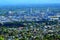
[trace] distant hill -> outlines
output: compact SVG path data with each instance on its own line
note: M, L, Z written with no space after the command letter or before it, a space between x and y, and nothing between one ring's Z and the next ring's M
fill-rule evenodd
M8 5L0 6L0 8L19 8L23 7L21 8L30 7L60 7L60 4L35 4L37 5L34 4L30 5L32 4L28 5Z

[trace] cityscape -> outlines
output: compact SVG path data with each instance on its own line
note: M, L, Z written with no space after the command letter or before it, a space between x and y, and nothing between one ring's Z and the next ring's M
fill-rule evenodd
M60 8L56 7L51 8L53 7L27 7L21 8L15 7L17 8L0 8L0 40L60 40Z
M18 8L20 9L16 8L15 7L15 11L14 8L10 9L2 9L1 7L0 14L0 21L1 23L6 22L21 21L26 21L24 20L29 21L40 21L44 19L47 20L59 20L60 18L60 8L45 8L41 7L43 8Z

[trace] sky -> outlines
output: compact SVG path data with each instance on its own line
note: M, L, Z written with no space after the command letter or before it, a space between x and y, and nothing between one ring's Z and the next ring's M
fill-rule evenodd
M27 5L32 4L60 4L60 0L0 0L0 5L26 5L29 4Z

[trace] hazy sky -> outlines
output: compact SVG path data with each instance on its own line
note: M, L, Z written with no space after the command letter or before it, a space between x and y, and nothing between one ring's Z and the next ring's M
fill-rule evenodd
M0 5L18 5L25 4L23 5L30 4L60 4L60 0L0 0Z

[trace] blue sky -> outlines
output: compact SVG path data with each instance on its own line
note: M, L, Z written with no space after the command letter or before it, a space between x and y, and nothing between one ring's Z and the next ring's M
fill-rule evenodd
M0 5L20 5L23 4L21 5L32 4L60 4L60 0L0 0Z

